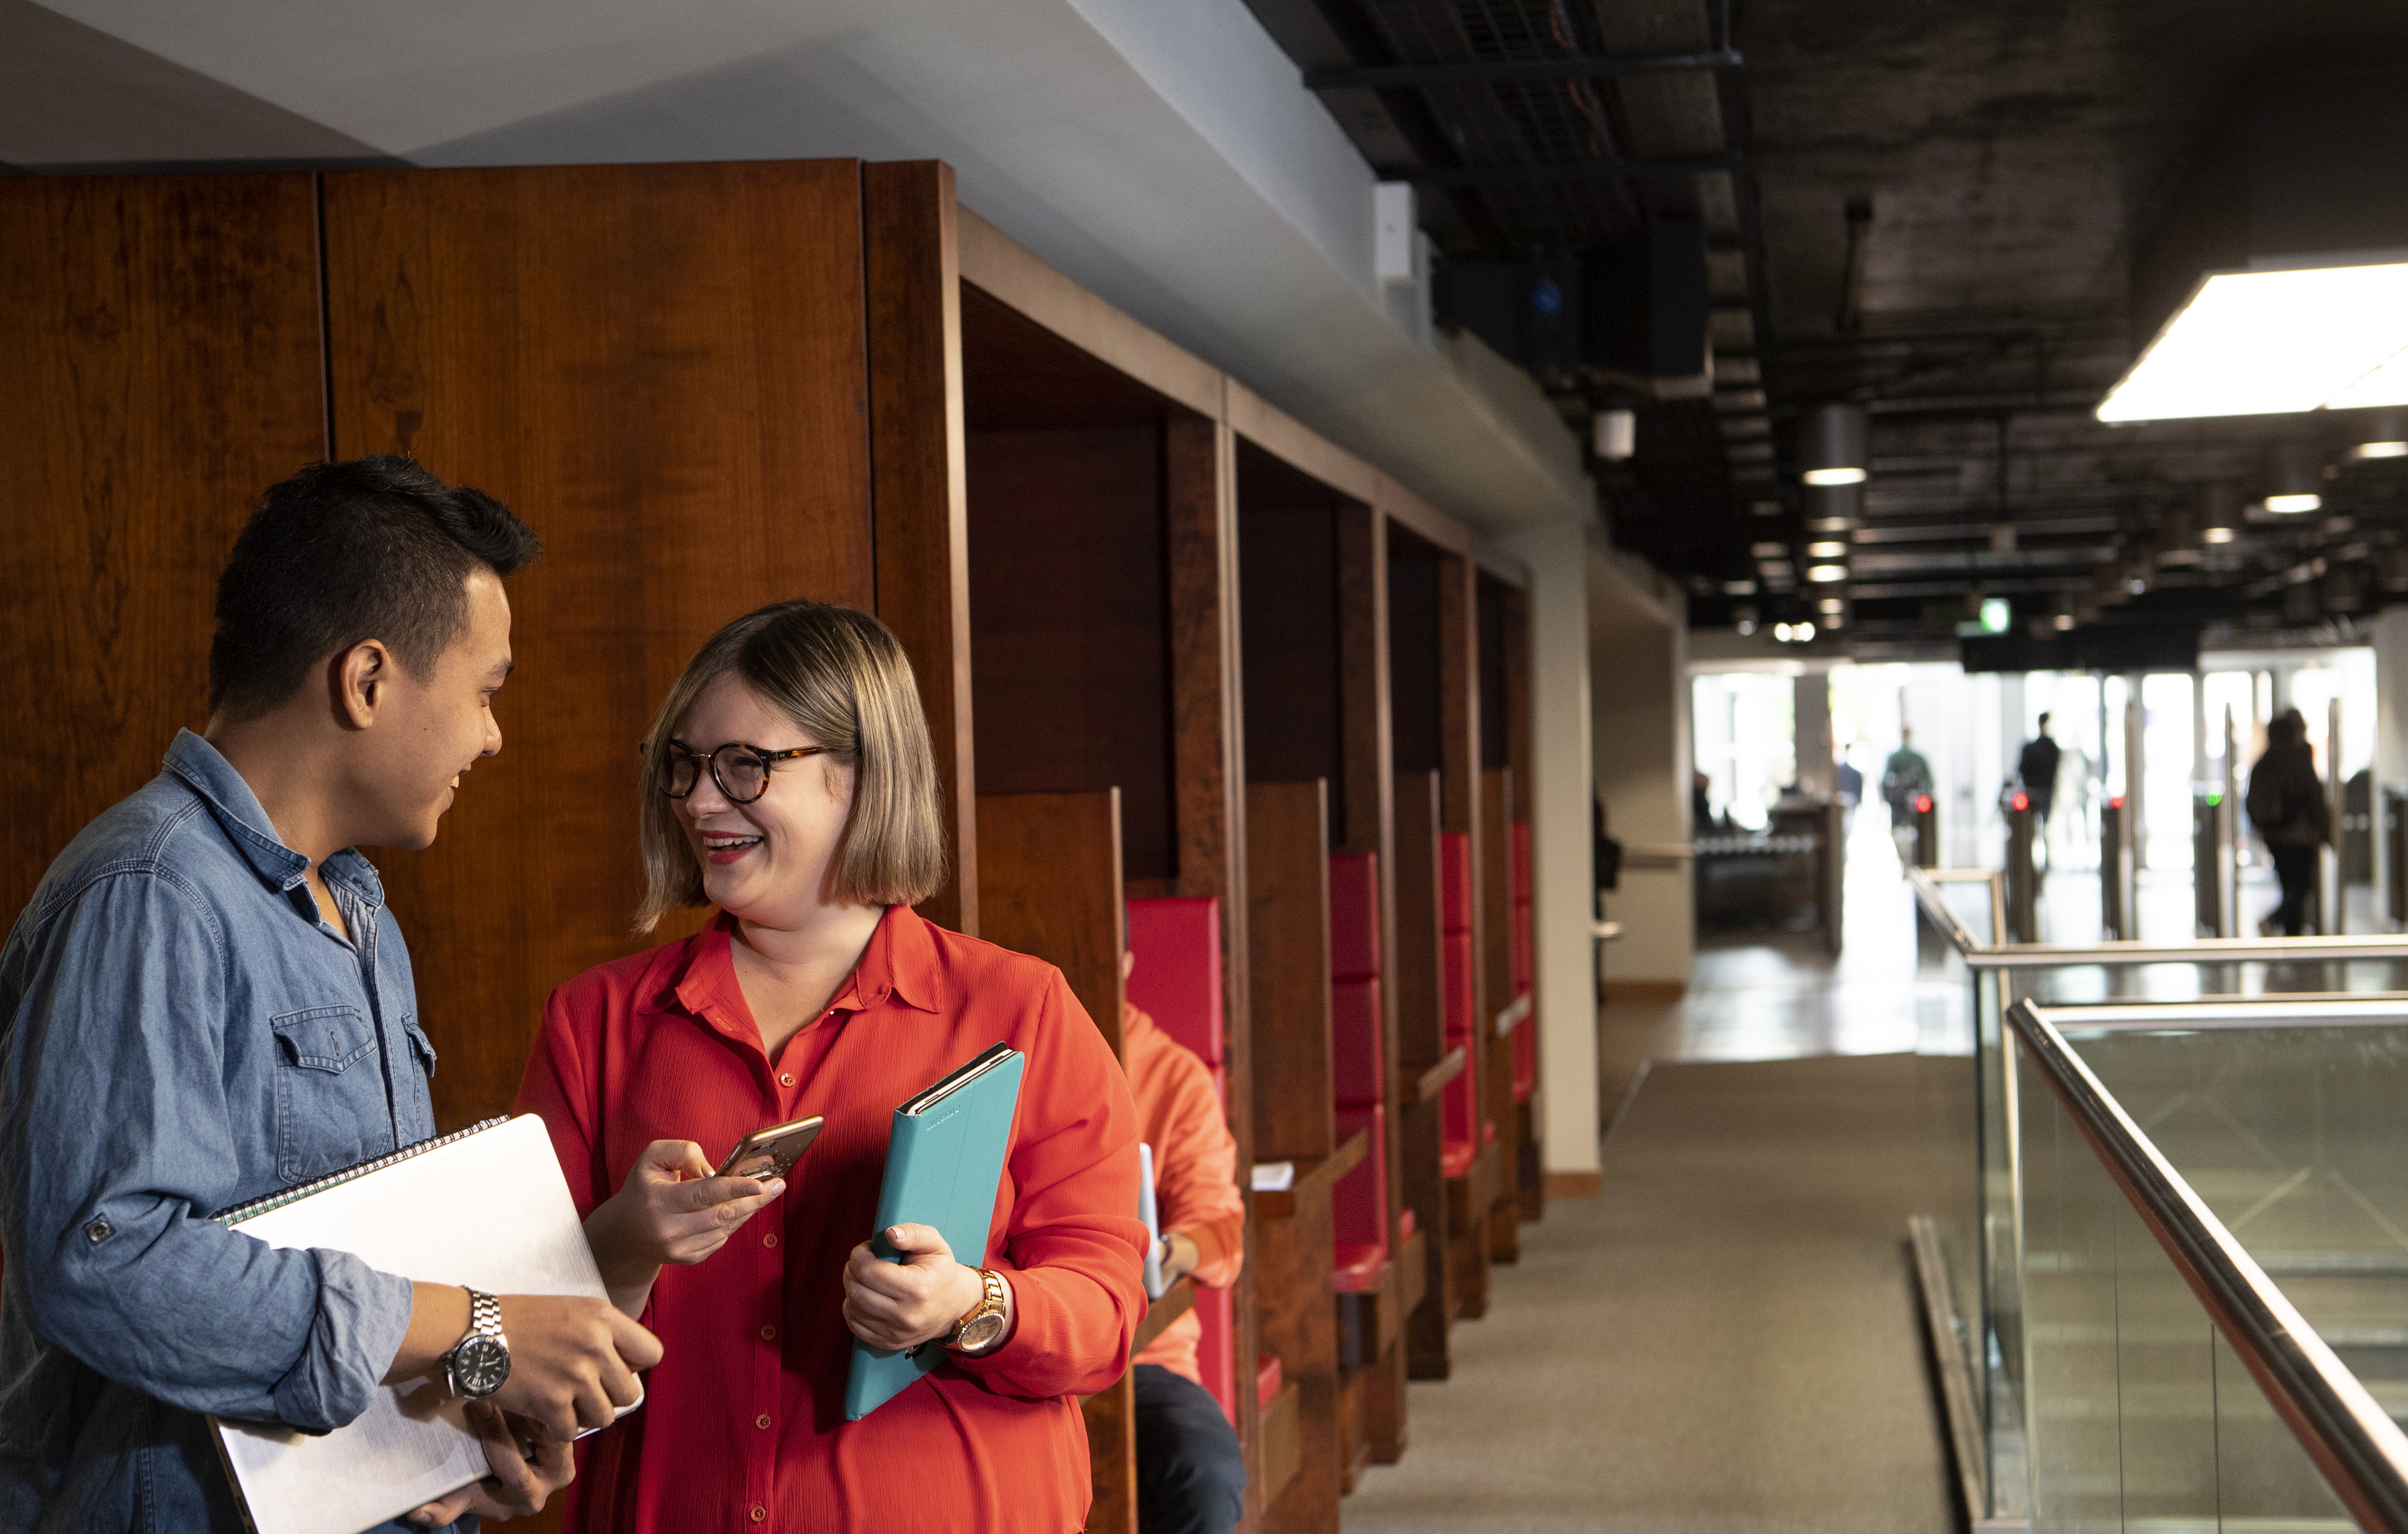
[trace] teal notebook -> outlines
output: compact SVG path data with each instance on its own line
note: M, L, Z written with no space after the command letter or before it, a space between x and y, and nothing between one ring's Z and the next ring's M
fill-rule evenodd
M1025 1056L999 1042L901 1106L895 1111L871 1248L878 1256L900 1261L882 1233L896 1224L914 1223L936 1226L960 1263L984 1267L988 1234L1003 1170ZM880 1349L854 1339L845 1404L847 1420L859 1420L942 1362L946 1350L942 1338L906 1352Z

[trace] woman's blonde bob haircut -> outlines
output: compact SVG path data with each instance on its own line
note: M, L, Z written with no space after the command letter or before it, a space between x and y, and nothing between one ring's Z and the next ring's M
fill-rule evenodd
M853 778L852 807L832 869L831 899L865 905L917 905L942 885L948 868L940 786L910 664L898 641L876 618L849 608L794 599L764 607L725 625L704 643L670 688L647 736L646 763L659 762L699 695L722 675L736 674L767 704L783 714ZM648 884L635 929L648 935L671 909L707 905L700 866L671 800L656 787L648 764L640 792L639 839Z

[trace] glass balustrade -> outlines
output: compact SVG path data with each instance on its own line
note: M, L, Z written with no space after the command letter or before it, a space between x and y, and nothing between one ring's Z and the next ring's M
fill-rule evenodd
M2399 937L2067 948L1997 942L1995 874L1917 871L1917 1004L1929 1169L1917 1250L1934 1336L1959 1382L1956 1434L1968 1503L1984 1522L2089 1528L2113 1502L2121 1527L2313 1527L2346 1515L2279 1417L2099 1155L2019 1058L2008 1009L2027 998L2066 1023L2068 1045L2169 1160L2199 1177L2201 1205L2283 1288L2386 1410L2408 1412L2408 942ZM2100 1395L2099 1369L2125 1394Z

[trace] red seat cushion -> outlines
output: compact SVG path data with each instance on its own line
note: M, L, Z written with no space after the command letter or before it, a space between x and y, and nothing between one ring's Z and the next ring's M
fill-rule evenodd
M1128 949L1137 960L1125 990L1128 1001L1149 1014L1166 1033L1214 1068L1224 1062L1222 964L1216 899L1206 897L1130 900L1126 904Z
M1442 1174L1450 1179L1467 1176L1477 1153L1474 1146L1467 1140L1460 1141L1449 1140L1443 1143L1441 1154Z
M1331 968L1334 978L1341 979L1375 976L1380 972L1379 910L1379 881L1376 853L1337 853L1329 859L1329 891L1331 927Z
M1442 990L1445 1011L1446 1037L1450 1044L1470 1040L1474 1032L1471 935L1468 932L1447 932L1441 939Z
M1467 1068L1449 1082L1442 1090L1441 1106L1442 1116L1441 1132L1446 1140L1474 1143L1475 1125L1479 1122L1477 1098L1472 1070Z
M1337 1182L1332 1190L1332 1227L1336 1245L1374 1244L1384 1247L1387 1240L1387 1194L1383 1110L1376 1105L1366 1109L1340 1109L1335 1113L1334 1131L1340 1143L1361 1130L1368 1140L1364 1158Z
M1469 932L1472 924L1471 908L1472 894L1469 863L1469 839L1467 833L1448 832L1440 834L1440 886L1441 925L1445 932Z
M1376 1288L1387 1258L1387 1251L1384 1245L1374 1243L1340 1243L1335 1248L1334 1286L1339 1293L1363 1292Z
M1197 1366L1201 1383L1234 1426L1237 1417L1235 1372L1233 1290L1198 1288L1195 1295L1194 1311L1201 1322L1197 1346Z
M1276 1400L1283 1388L1283 1379L1281 1362L1276 1355L1266 1354L1259 1355L1256 1375L1256 1390L1258 1406L1267 1407Z
M1379 1105L1384 1097L1380 982L1374 977L1337 980L1332 988L1333 1097L1339 1108Z

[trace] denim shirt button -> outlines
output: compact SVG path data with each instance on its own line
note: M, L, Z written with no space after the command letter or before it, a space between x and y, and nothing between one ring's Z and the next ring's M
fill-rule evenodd
M95 1219L85 1227L85 1233L89 1240L95 1244L105 1241L113 1234L113 1228L106 1219Z

